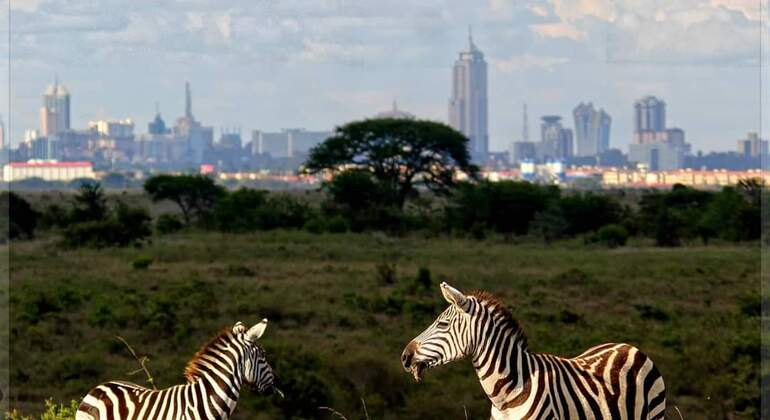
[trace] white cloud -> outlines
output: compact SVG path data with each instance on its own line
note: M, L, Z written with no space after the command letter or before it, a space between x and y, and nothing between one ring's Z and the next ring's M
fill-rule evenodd
M547 38L565 38L578 41L586 39L587 36L585 32L574 25L566 22L557 22L559 23L536 24L530 25L530 29L539 36Z
M496 69L503 73L510 73L519 71L523 71L531 69L539 69L552 72L559 66L568 63L569 59L562 57L541 56L529 54L523 54L504 59L493 59L491 60Z
M753 61L758 49L757 23L758 7L755 0L669 0L662 2L643 0L548 0L548 5L558 21L532 25L529 30L544 37L584 40L595 46L608 42L609 60L680 63L707 62L744 65Z

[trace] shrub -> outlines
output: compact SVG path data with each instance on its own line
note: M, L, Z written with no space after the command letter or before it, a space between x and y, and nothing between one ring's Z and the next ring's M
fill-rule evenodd
M576 194L564 197L559 200L559 206L562 214L566 222L565 233L571 235L594 231L607 224L614 224L619 222L622 209L620 205L609 195L602 195L590 193Z
M326 222L326 229L331 233L346 233L349 229L349 225L347 221L343 217L339 216L333 216Z
M133 268L137 270L143 270L149 268L149 267L154 261L155 260L151 257L147 256L140 256L133 260L132 265Z
M41 226L48 228L52 228L56 227L61 228L66 227L70 222L70 215L67 209L58 204L51 204L45 207L41 215Z
M303 229L311 233L317 234L321 234L326 230L326 226L323 221L319 218L314 218L307 221L303 227Z
M89 222L103 220L106 216L108 212L108 208L106 198L103 189L99 183L87 182L80 185L78 193L74 198L73 206L70 217L70 223L76 223Z
M113 246L120 247L139 244L151 235L151 231L149 225L150 217L147 211L141 208L131 207L119 201L114 211L104 219L71 224L63 232L64 245L70 247L88 247L101 248Z
M70 420L74 419L79 405L79 401L71 401L69 405L59 404L55 404L51 399L45 401L45 410L38 419L41 420ZM7 414L7 420L36 420L36 417L32 416L25 416L15 409Z
M429 290L432 285L431 273L429 269L424 267L420 267L416 279L416 285L420 287L425 290Z
M522 235L528 232L530 223L533 219L536 213L545 209L550 201L559 195L557 188L543 187L528 182L508 181L494 182L485 181L478 183L466 183L460 184L451 198L450 203L446 208L448 220L452 228L461 230L470 231L474 225L483 224L500 233Z
M4 222L8 224L2 228L5 233L7 225L8 236L10 239L23 238L32 238L40 216L38 212L33 209L29 202L14 192L3 192L0 198L3 209L2 217L10 217Z
M377 278L380 283L386 285L391 285L395 283L397 278L397 267L395 263L386 261L377 265L376 268Z
M598 230L596 237L597 241L601 242L611 248L625 246L629 236L627 231L623 226L616 224L610 224L604 226Z
M218 230L230 232L242 232L258 230L261 226L260 213L267 202L267 192L258 190L243 188L229 193L225 193L216 205L213 211L214 224Z
M161 214L157 219L155 224L155 228L158 233L163 234L170 234L178 231L182 229L184 225L182 221L177 215L171 214Z

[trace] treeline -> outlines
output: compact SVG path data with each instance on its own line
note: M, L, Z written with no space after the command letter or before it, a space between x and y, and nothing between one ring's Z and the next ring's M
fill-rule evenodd
M321 195L280 193L244 188L229 190L203 175L159 175L145 181L144 192L155 202L172 201L179 211L151 217L148 209L129 204L120 198L109 204L104 190L98 183L84 183L70 201L37 208L17 193L3 193L2 202L11 216L5 230L9 239L32 238L40 230L60 232L63 246L78 247L137 246L157 235L170 234L183 229L198 229L236 233L283 229L300 229L315 233L383 231L393 235L419 234L466 236L481 240L493 234L511 240L524 237L535 238L547 244L559 239L580 237L587 244L599 244L612 247L625 245L630 237L652 238L657 246L676 246L697 241L707 244L715 238L733 242L757 240L761 234L762 184L756 180L743 181L737 187L725 187L718 191L704 191L678 185L669 190L580 192L517 181L470 181L457 184L446 194L438 196L415 190L404 200L405 204L371 174L363 171L345 171L324 184Z

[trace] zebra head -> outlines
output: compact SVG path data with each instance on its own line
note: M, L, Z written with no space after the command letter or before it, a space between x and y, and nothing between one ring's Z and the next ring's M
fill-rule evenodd
M267 319L263 319L262 321L247 330L239 321L233 328L233 334L242 339L244 353L243 366L244 381L259 393L268 394L274 392L274 375L271 367L267 361L265 352L263 348L257 344L257 340L263 335L267 325Z
M470 298L443 281L440 286L443 297L450 305L431 325L409 343L402 353L401 360L405 370L412 373L416 381L420 381L423 371L428 368L442 365L461 358L468 354L471 341L470 329Z

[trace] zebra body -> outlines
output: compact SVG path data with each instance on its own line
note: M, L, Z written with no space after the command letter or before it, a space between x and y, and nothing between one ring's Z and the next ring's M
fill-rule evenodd
M83 398L76 415L76 420L169 420L228 419L235 409L242 386L249 385L262 393L272 391L274 376L263 351L255 342L263 333L268 320L264 320L248 330L239 322L231 329L224 330L200 351L195 356L188 364L185 373L188 383L159 390L149 389L129 382L113 381L95 387Z
M665 410L665 387L663 379L650 358L631 345L610 343L598 345L573 358L568 358L529 352L523 331L504 306L488 293L477 293L467 296L442 282L442 293L450 305L426 330L409 343L402 354L402 365L419 381L425 369L441 365L465 357L470 358L483 388L492 404L491 419L663 419Z

